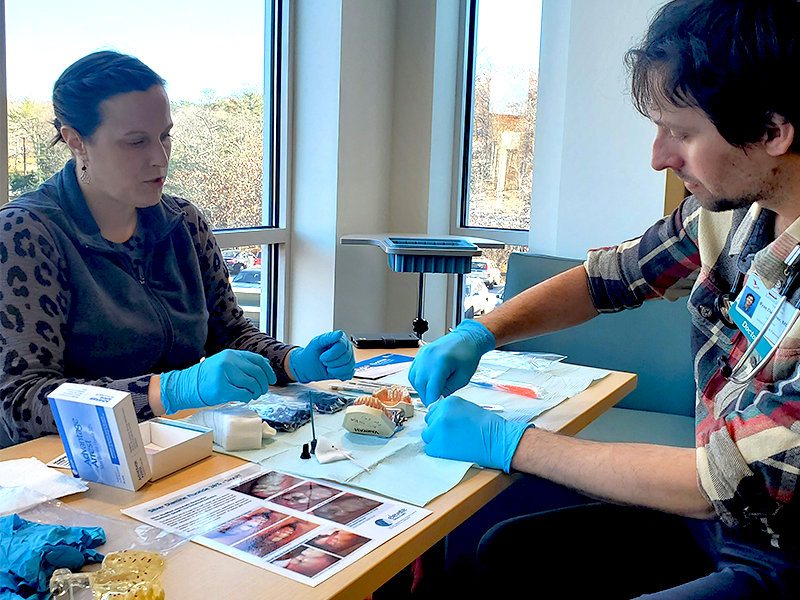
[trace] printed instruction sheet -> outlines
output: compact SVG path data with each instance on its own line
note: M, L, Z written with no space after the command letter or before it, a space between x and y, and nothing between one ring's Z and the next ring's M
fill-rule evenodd
M150 525L193 538L195 542L311 586L315 586L430 514L428 510L334 484L300 477L269 469L256 464L248 464L172 494L123 510L124 514Z

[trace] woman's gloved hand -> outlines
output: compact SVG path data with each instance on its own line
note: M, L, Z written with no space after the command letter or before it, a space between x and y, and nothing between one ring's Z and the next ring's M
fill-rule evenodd
M510 473L512 459L523 434L532 424L508 421L500 416L458 396L450 396L430 405L425 419L427 426L421 433L422 439L426 443L425 452L430 456L475 463L485 467L500 469Z
M448 396L466 385L476 370L482 355L495 348L495 337L484 325L474 320L463 320L453 331L422 347L416 355L409 372L409 381L418 393L421 401L427 406L438 400L441 396Z
M233 401L248 402L268 392L269 386L276 383L277 378L267 358L252 352L226 349L187 369L171 371L160 375L161 402L167 414L171 414L187 408L202 408Z
M353 346L344 332L338 330L326 333L313 338L305 348L300 347L292 350L289 356L289 368L295 381L302 383L332 379L347 380L353 377L355 370L355 364Z

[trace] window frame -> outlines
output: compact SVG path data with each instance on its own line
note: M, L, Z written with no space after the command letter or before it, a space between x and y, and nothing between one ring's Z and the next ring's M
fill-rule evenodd
M283 339L288 318L285 301L287 282L285 273L288 264L290 239L287 220L287 177L286 160L288 153L288 103L287 99L289 66L289 30L291 3L287 0L265 0L264 123L263 131L262 220L263 226L213 231L221 248L258 245L262 247L261 310L260 326L263 331L278 339Z
M264 57L264 118L262 202L262 226L227 230L213 230L220 248L231 248L246 245L262 245L261 329L280 340L286 328L285 302L286 286L285 272L289 250L289 236L287 227L286 192L287 173L286 166L288 130L288 105L285 92L288 88L289 0L265 0ZM8 157L8 146L5 0L0 0L0 48L2 52L0 59L0 151ZM0 205L9 202L8 171L6 167L0 175Z
M471 171L472 128L474 114L474 80L477 43L479 4L481 0L467 0L462 25L463 55L462 112L460 120L460 156L458 178L459 184L458 193L454 195L451 211L454 216L450 229L451 235L483 237L500 241L507 245L516 246L528 246L530 229L524 230L503 229L471 226L467 225L468 219L470 179Z

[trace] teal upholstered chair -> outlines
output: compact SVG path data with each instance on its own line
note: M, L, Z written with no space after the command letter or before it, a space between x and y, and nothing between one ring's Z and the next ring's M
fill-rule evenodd
M675 302L659 301L646 302L642 307L613 314L603 314L577 327L505 346L501 349L560 353L567 356L566 362L636 373L638 377L637 388L617 405L583 430L578 437L603 441L647 442L677 446L693 447L695 391L690 346L691 319L684 299ZM565 270L580 265L584 261L526 253L512 253L508 264L504 300L511 298L529 287Z

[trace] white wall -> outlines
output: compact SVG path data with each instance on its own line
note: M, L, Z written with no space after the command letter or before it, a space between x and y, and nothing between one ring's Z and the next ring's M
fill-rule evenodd
M385 255L378 247L338 245L338 238L348 233L447 233L454 220L449 202L457 187L460 84L459 21L463 3L452 0L296 0L294 123L292 166L291 275L287 304L291 313L286 340L303 344L315 334L336 327L352 332L409 331L416 312L417 275L391 272ZM664 177L648 167L653 127L633 110L627 96L627 83L622 61L625 50L642 34L657 3L653 0L544 0L530 250L581 258L589 247L607 245L638 235L662 214L664 197ZM430 340L446 331L447 277L427 275L425 316L431 323Z
M340 134L337 238L352 233L385 232L389 225L392 122L394 96L395 2L375 2L371 0L345 0L343 4L341 86L341 109L338 121ZM336 245L336 297L334 307L334 326L352 333L383 331L389 269L384 252L374 247Z
M291 170L293 212L290 220L291 276L287 302L290 312L286 340L304 345L314 334L336 327L351 332L408 332L416 315L418 275L390 271L385 253L376 247L338 245L341 236L353 233L424 233L430 229L447 233L454 152L454 106L457 57L459 3L448 0L296 0L296 18L293 157ZM435 275L426 279L426 292L431 308L424 313L439 336L445 330L446 277ZM437 34L448 41L439 43L441 76L434 82ZM441 97L434 117L434 96ZM428 225L432 214L438 224ZM434 196L436 208L429 208Z
M623 59L625 51L639 40L660 1L648 0L544 0L543 15L531 226L529 246L532 251L576 258L585 256L587 248L611 245L638 235L663 214L665 183L665 174L653 171L649 165L654 126L634 110L629 99Z
M297 26L293 32L294 43L292 129L292 155L289 170L291 182L290 187L290 263L286 304L289 317L285 341L304 345L314 335L330 329L333 321L338 183L340 89L341 3L327 0L302 0L295 3Z

